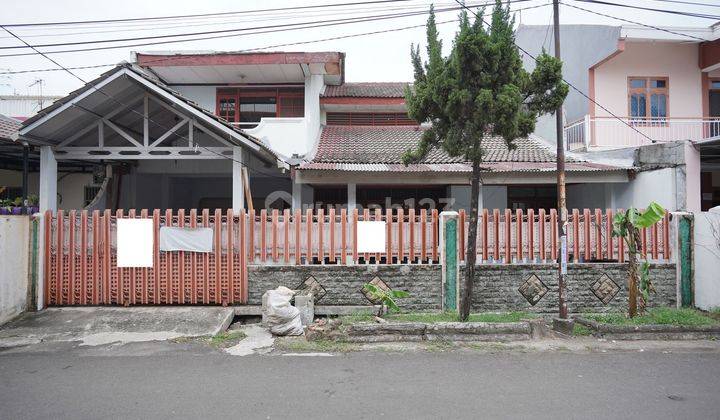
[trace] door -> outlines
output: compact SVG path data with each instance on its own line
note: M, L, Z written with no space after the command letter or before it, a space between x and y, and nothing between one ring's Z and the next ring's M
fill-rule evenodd
M720 90L710 90L709 95L709 116L714 119L710 126L710 136L712 137L720 135ZM720 85L720 82L713 82L713 88L716 84Z

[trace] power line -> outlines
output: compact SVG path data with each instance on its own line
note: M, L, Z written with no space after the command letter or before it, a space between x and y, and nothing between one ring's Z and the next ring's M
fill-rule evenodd
M362 5L403 2L414 1L412 0L373 0L373 1L327 4L276 8L260 9L241 11L224 12L165 16L143 17L129 18L76 21L62 21L34 23L13 23L0 25L5 28L12 27L26 27L51 26L88 24L101 23L129 22L145 21L168 20L186 18L208 17L213 16L221 16L267 12L294 11L308 9Z
M690 1L674 0L646 0L649 1L662 2L667 3L680 4L693 5L705 7L713 7L720 8L720 4L713 4L697 2Z
M368 17L342 22L333 22L301 27L297 27L273 29L248 33L238 33L218 35L196 38L143 43L119 45L117 46L94 47L54 51L48 51L44 54L56 54L93 51L136 47L187 42L236 37L269 33L273 33L297 30L318 28L382 20L424 15L429 12L425 11L390 16L388 17ZM0 57L14 57L35 55L35 52L3 54ZM457 7L439 10L438 12L445 12L459 10L462 8ZM492 3L482 3L471 6L474 7L485 6ZM516 1L533 1L531 0L513 0ZM539 6L532 6L527 8L541 7Z
M48 60L62 69L86 85L124 107L130 111L141 116L144 119L167 131L171 129L153 120L147 116L133 109L128 105L117 99L113 96L105 92L100 88L87 82L82 78L65 67L57 61L31 46L25 41L4 26L0 25L1 28L20 41L24 43ZM241 161L236 160L230 156L226 156L200 144L196 143L196 145L216 155L240 164L249 170L266 176L285 179L287 177L282 177L260 171L250 167ZM77 104L76 105L77 107L100 117L100 115ZM188 138L177 133L175 135L185 140L190 144Z
M579 2L588 3L618 7L629 8L633 9L651 11L660 13L664 13L683 16L693 17L712 20L716 20L720 19L720 15L715 15L696 13L676 11L675 10L663 9L651 8L639 6L609 2L600 0L573 0Z
M621 118L605 107L598 103L592 98L568 81L563 76L562 80L570 87L588 100L602 109L614 118L623 123L636 132L650 141L655 142L650 137L643 133L631 124ZM485 25L489 25L481 15L479 15L471 9L463 4L460 0L454 0L465 9L471 12L476 18L481 20ZM513 40L514 45L522 52L531 58L536 62L538 61L537 57L531 54L519 45Z
M696 36L679 32L664 28L646 24L628 19L622 18L591 10L575 5L561 2L566 6L587 12L593 14L637 25L653 29L659 31L669 33L675 35L682 36L705 42L709 40Z

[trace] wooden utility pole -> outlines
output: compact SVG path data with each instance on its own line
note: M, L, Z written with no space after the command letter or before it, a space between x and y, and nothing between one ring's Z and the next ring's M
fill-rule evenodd
M560 248L558 270L558 293L559 317L565 319L568 317L567 305L565 297L565 276L567 272L567 237L566 233L567 217L566 199L565 178L565 154L563 132L562 103L555 111L556 116L557 172L557 204L560 215L558 222L558 230L560 238ZM554 42L554 57L561 60L560 47L559 4L559 0L553 0Z

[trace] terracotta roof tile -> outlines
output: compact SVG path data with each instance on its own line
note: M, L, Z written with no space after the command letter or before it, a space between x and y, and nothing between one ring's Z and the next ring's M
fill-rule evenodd
M462 157L450 157L440 148L433 149L420 164L405 166L402 162L402 157L406 150L416 148L424 129L420 127L325 126L322 131L317 151L312 161L300 165L298 169L379 172L469 172L470 168ZM555 154L548 146L533 138L517 139L514 143L515 149L509 150L501 137L489 137L484 140L485 156L483 166L487 169L498 172L517 171L548 171L555 169ZM618 170L620 168L586 162L568 157L568 171Z
M336 86L327 86L321 97L353 97L404 98L404 89L411 83L405 82L365 82L361 83L346 83Z

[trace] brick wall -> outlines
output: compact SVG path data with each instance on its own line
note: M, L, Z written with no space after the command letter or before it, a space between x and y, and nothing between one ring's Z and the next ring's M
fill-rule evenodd
M408 310L438 310L441 306L441 265L411 265L373 266L358 265L354 266L249 266L249 305L260 305L263 292L281 285L295 289L311 274L327 289L327 295L318 303L322 305L368 305L367 299L360 293L361 286L377 276L384 280L391 288L409 291L412 297L400 301L401 307ZM510 265L485 265L478 267L473 295L473 311L525 311L552 314L557 312L557 268L552 264L514 264ZM568 287L567 295L568 307L571 312L600 312L625 309L627 303L626 266L622 264L569 264L567 277ZM651 306L674 306L676 301L675 264L654 264L651 268L651 275L657 293L650 297ZM517 291L525 281L534 274L547 288L547 293L533 306ZM607 275L620 289L615 297L606 306L593 293L590 286L603 275ZM460 282L464 274L461 269Z

